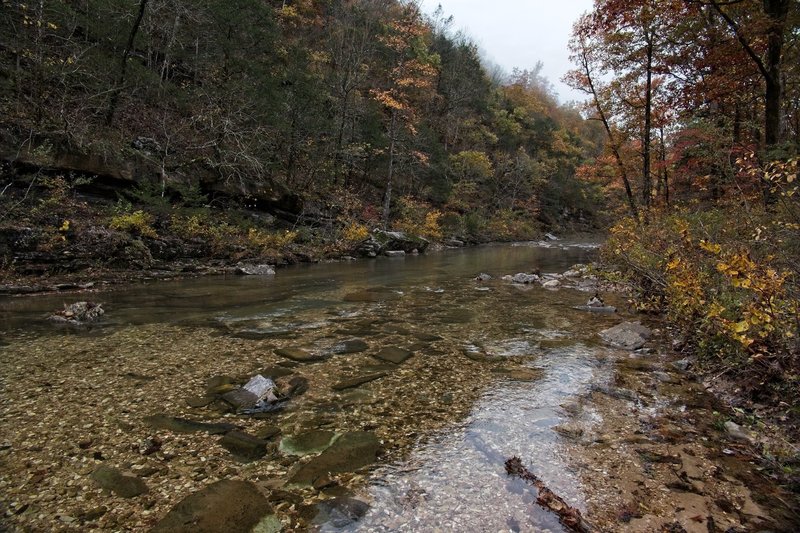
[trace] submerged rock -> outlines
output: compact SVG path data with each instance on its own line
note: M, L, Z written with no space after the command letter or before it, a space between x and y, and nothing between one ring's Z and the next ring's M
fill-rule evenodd
M608 343L617 347L629 350L635 350L641 348L649 338L651 334L651 330L638 322L624 322L618 325L600 332L600 336Z
M348 472L352 472L375 462L380 446L380 441L374 433L368 432L352 432L344 434L339 438L327 449L306 463L298 466L290 473L288 483L297 485L310 486L319 478L324 475Z
M273 507L253 483L236 480L222 480L186 497L168 512L166 516L152 529L152 533L217 533L223 531L229 533L250 533L265 520L272 517Z
M218 441L220 445L239 458L246 461L251 461L259 459L265 456L267 452L266 448L267 442L256 437L240 431L230 431Z
M319 526L327 525L337 529L341 529L350 525L362 518L368 511L370 507L367 503L357 499L345 496L341 496L330 500L326 500L317 504L317 514L312 522Z
M204 432L211 434L223 434L235 430L236 426L225 423L207 423L199 422L183 418L171 417L161 414L149 416L144 418L145 423L156 429L163 429L181 433Z
M399 347L385 347L375 354L376 358L396 364L400 364L409 358L413 356L413 352Z
M276 355L278 355L294 361L307 363L308 362L314 362L322 360L322 356L313 354L304 349L288 347L289 348L281 348L275 350Z
M358 353L366 350L370 347L364 340L360 339L351 339L339 343L335 345L332 349L333 353L340 354Z
M144 481L137 477L125 475L119 470L115 468L103 465L97 468L91 475L92 479L102 488L113 492L117 495L124 498L131 498L150 492Z
M303 456L322 452L330 447L337 435L332 431L314 430L307 432L282 438L279 447L280 452L287 455L299 456Z
M339 391L357 387L361 385L384 377L388 375L386 372L379 372L377 373L369 374L346 379L336 383L332 387L333 390Z

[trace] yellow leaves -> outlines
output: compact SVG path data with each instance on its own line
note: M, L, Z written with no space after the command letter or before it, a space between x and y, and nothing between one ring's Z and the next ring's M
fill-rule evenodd
M680 257L676 256L675 255L667 264L667 270L670 271L675 270L681 265L681 261Z
M731 330L735 333L741 333L745 332L749 329L750 325L748 321L746 320L742 320L742 321L734 323L731 328Z
M712 243L706 240L701 240L699 244L702 249L706 251L715 255L719 255L722 251L722 247L718 244Z

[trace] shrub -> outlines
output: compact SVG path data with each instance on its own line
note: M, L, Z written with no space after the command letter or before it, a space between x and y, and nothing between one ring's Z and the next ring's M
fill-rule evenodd
M138 210L131 213L125 213L114 216L111 220L110 227L121 231L126 231L134 235L152 238L157 238L158 235L152 226L154 220L153 216L141 210Z

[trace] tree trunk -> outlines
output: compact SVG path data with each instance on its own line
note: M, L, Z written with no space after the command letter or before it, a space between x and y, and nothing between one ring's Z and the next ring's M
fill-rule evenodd
M653 46L648 36L646 54L646 75L645 98L645 110L643 138L643 165L642 169L643 175L643 181L642 200L645 210L649 209L651 205L652 193L651 156L652 87L652 76Z
M128 41L123 53L121 60L120 73L114 90L111 95L109 106L106 116L105 122L108 127L113 123L114 116L118 102L119 96L122 90L125 82L128 60L132 51L135 39L145 12L146 5L148 0L140 0L138 13L133 26L129 35Z
M394 108L392 112L389 133L390 137L389 160L387 183L383 204L383 223L384 229L389 229L389 225L391 201L393 180L393 171L394 163L396 118L397 112Z
M603 109L599 100L589 66L589 59L584 48L582 52L582 64L588 85L589 90L593 98L597 112L609 139L609 143L617 165L625 189L631 215L638 221L638 212L631 187L623 161L609 124L608 119Z

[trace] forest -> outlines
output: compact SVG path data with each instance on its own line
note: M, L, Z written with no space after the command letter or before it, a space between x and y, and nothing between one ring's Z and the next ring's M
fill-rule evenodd
M574 22L568 46L572 68L561 80L583 98L565 103L539 63L505 71L444 9L410 0L0 0L0 341L3 425L15 429L0 444L1 522L33 530L174 530L186 516L198 517L199 531L305 531L343 518L394 531L412 520L438 530L542 530L559 525L570 531L797 531L800 464L800 3L795 0L601 0ZM255 501L242 513L228 502Z

